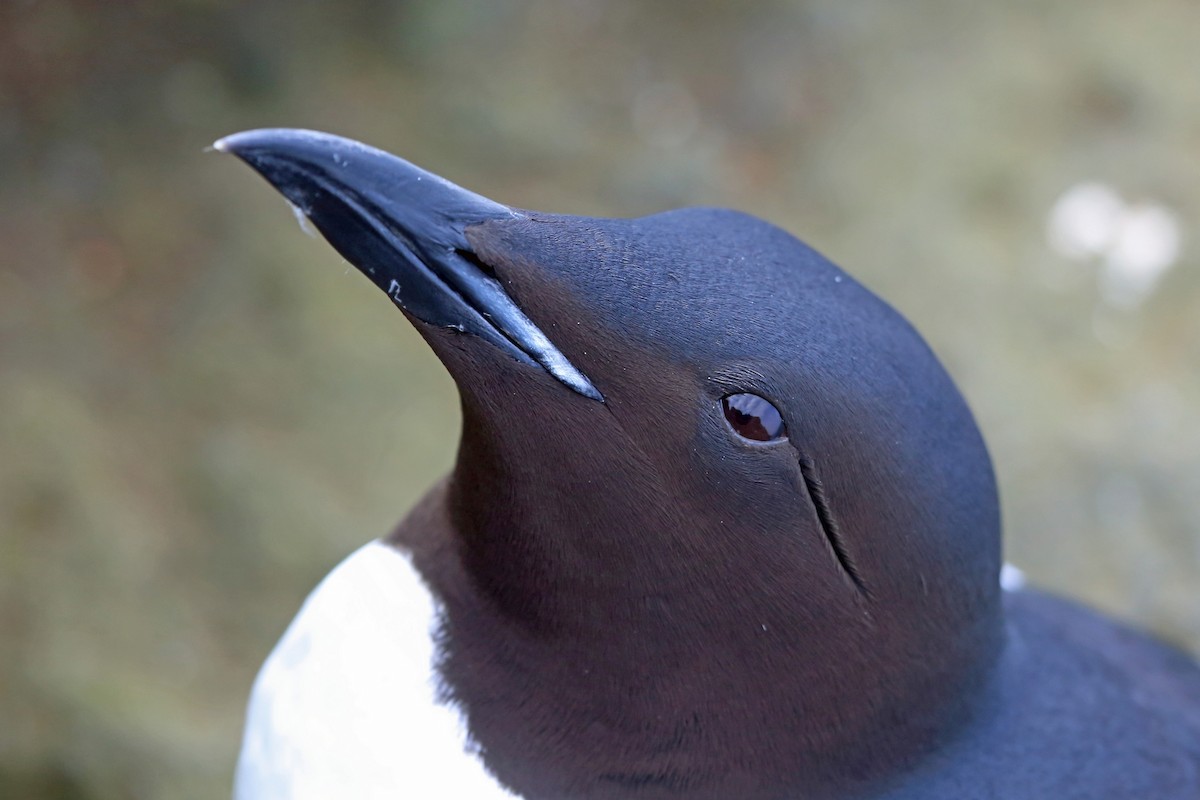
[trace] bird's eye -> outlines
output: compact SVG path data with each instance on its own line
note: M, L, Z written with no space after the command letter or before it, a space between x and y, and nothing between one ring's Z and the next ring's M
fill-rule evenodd
M733 431L743 438L755 441L775 441L787 436L786 426L778 409L769 401L758 395L746 393L726 395L721 401L723 411L726 419Z

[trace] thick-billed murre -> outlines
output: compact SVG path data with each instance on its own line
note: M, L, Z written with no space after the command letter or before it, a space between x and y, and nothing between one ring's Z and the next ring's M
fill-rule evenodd
M903 318L840 269L785 231L727 209L682 209L638 219L590 219L512 209L478 196L389 154L325 133L277 129L234 134L214 146L247 162L303 212L341 254L391 297L442 360L460 388L464 424L456 465L390 536L355 552L314 591L260 672L251 698L234 793L240 798L272 797L779 800L806 798L1200 798L1200 669L1188 656L1065 601L1030 591L1002 592L998 501L989 456L966 404L928 347Z

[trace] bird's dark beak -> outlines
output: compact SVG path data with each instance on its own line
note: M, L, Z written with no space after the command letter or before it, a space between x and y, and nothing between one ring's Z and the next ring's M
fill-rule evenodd
M520 214L387 153L345 138L317 132L291 129L263 129L234 134L215 142L214 149L236 155L258 172L308 218L341 255L362 272L412 318L431 325L449 328L484 339L522 363L540 366L578 394L603 402L601 394L514 302L476 256L464 233L469 226L491 220L514 219Z

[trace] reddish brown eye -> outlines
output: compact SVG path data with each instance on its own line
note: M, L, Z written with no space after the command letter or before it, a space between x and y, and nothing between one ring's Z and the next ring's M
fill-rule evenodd
M784 438L787 434L786 427L779 411L771 402L757 395L746 393L726 395L721 401L725 417L734 432L746 439L757 441L771 441Z

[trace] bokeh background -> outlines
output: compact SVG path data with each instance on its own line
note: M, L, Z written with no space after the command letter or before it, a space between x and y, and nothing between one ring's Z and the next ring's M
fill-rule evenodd
M452 460L459 418L452 384L398 312L321 241L302 234L283 201L244 166L204 149L227 132L267 125L315 127L367 140L511 205L594 215L638 215L688 203L736 206L784 225L850 269L909 316L934 344L972 403L998 463L1010 556L1039 585L1080 598L1200 651L1200 254L1195 239L1200 197L1200 6L1191 0L978 3L805 0L747 3L611 0L351 0L322 4L300 0L5 0L0 18L0 798L201 798L227 794L245 698L256 669L312 585L348 551L388 529Z

